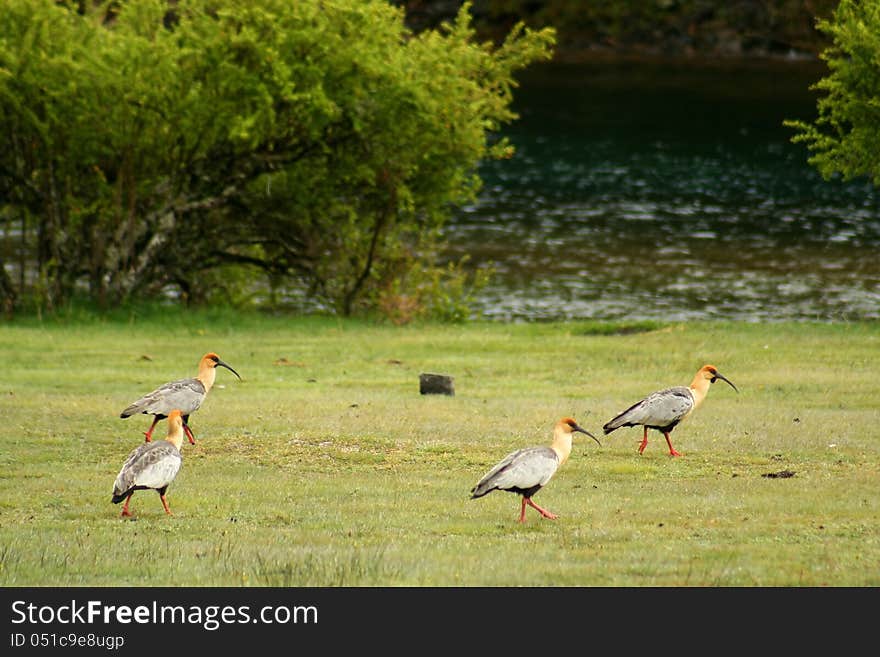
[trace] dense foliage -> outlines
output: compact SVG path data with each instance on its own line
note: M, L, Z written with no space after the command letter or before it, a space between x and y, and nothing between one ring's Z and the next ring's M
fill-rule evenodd
M831 20L820 21L819 27L831 36L833 44L821 54L828 65L830 73L813 87L823 93L817 104L818 116L814 123L791 121L786 123L799 131L793 141L806 143L812 154L809 160L827 179L838 173L848 179L864 175L880 186L880 0L842 0Z
M7 309L31 299L40 307L56 308L81 292L104 305L175 290L184 298L198 300L253 288L256 271L266 275L268 290L298 286L324 307L345 314L380 306L439 275L461 280L462 270L436 266L437 232L453 205L473 199L480 182L475 172L481 159L510 156L510 145L495 136L502 124L516 118L510 109L515 71L552 54L554 30L532 31L518 24L499 45L477 42L466 2L453 22L415 35L405 27L403 11L386 2L357 0L255 0L244 4L228 0L136 0L90 4L39 0L7 0L0 9L0 141L0 297Z

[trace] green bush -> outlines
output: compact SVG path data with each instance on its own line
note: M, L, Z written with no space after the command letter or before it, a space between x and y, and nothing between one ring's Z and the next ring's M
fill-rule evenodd
M842 0L830 20L819 20L818 27L832 38L833 44L821 54L828 65L830 73L812 87L824 95L817 102L818 116L814 122L789 120L784 123L798 131L792 141L806 144L811 153L809 161L827 180L838 173L848 180L862 175L870 178L875 185L880 185L880 2L873 0L860 1Z
M29 296L47 309L58 308L83 287L90 298L109 307L129 299L162 294L172 285L187 299L209 299L219 272L231 266L282 285L304 286L317 301L343 315L369 310L378 284L388 279L401 252L410 251L431 263L435 234L455 205L473 200L481 182L475 172L481 160L509 156L510 145L493 135L516 115L510 110L515 71L552 54L554 30L531 31L518 24L499 46L476 41L467 2L453 22L415 35L404 26L404 11L379 0L255 0L244 4L230 0L135 0L67 5L49 0L9 0L0 7L0 119L0 239L22 232L16 263L29 274L16 282L0 260L0 300L7 309Z

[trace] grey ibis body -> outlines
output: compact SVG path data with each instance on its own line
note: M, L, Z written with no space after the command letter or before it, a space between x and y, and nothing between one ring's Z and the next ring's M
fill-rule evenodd
M720 379L726 382L738 392L736 386L719 372L715 366L707 364L700 368L689 386L676 386L654 392L615 416L603 426L605 436L618 428L640 425L644 427L643 439L639 446L638 450L641 455L647 445L648 429L654 429L663 433L669 448L669 456L682 456L672 445L670 435L675 427L701 405L708 393L711 384Z
M184 430L191 444L195 444L194 437L188 423L190 415L199 409L214 384L216 376L216 369L219 365L229 370L237 377L241 379L238 373L214 352L209 352L202 357L199 363L197 376L169 382L144 395L121 412L120 417L125 418L138 414L147 414L155 416L146 434L146 442L150 442L153 431L158 421L167 417L171 410L177 409L181 411Z
M561 465L567 460L571 453L573 433L578 432L588 435L599 443L597 438L577 424L573 418L565 417L557 422L553 431L553 438L550 446L542 446L528 447L511 452L487 472L471 490L471 499L479 498L495 490L508 491L522 496L521 509L519 522L525 522L525 514L527 505L535 509L545 518L556 519L557 515L535 504L531 498L548 483Z
M184 436L182 413L178 408L168 413L168 433L164 440L153 441L142 443L130 453L115 480L113 490L112 503L117 504L125 499L122 513L123 517L131 516L129 504L135 491L152 489L158 492L166 513L172 515L165 494L168 487L175 478L182 464L182 457L180 451Z

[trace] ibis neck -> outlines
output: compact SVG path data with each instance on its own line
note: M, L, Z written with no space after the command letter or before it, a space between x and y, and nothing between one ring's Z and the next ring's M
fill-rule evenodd
M554 431L554 435L551 447L556 453L559 459L559 464L562 465L568 458L572 450L572 433L558 429Z
M694 406L695 408L701 404L707 395L711 384L711 380L706 378L700 373L698 373L693 380L689 387L694 397Z
M206 392L210 390L215 382L216 374L216 370L212 363L200 366L198 375L196 378L204 385Z
M182 425L181 425L169 430L166 441L174 445L179 452L182 446L184 432L182 426Z

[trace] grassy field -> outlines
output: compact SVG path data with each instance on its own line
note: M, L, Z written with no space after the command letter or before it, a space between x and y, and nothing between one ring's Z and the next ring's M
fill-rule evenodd
M873 323L803 324L692 323L663 325L586 323L433 325L400 327L323 318L276 318L228 313L172 312L0 323L0 586L880 586L880 325ZM243 382L221 367L214 390L191 420L198 444L183 444L184 465L167 496L174 515L166 517L155 491L137 492L131 502L135 520L123 520L110 500L113 481L128 452L142 441L150 417L118 418L126 404L165 381L195 375L198 359L213 350L241 374ZM489 467L514 448L549 443L554 421L571 414L602 441L602 446L577 433L572 456L534 501L561 516L550 522L529 509L526 524L518 524L519 498L503 491L469 501L469 489ZM669 457L663 436L652 431L645 454L638 455L639 427L602 435L602 423L652 390L688 382L704 363L712 363L740 389L739 395L722 381L713 387L705 404L671 434L680 458ZM418 394L420 372L447 373L455 378L455 397Z

